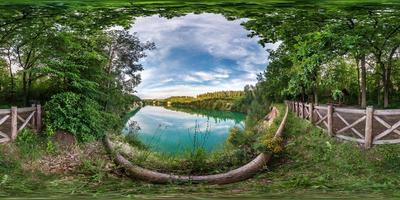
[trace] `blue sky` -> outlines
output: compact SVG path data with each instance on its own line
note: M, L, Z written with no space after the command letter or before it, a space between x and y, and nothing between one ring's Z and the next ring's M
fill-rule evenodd
M133 26L129 31L136 34L143 41L153 41L156 45L156 50L147 53L149 56L141 61L145 70L142 73L142 83L137 87L138 95L142 98L165 98L171 96L184 95L193 96L201 93L224 90L242 90L246 84L254 84L256 81L256 75L264 70L268 62L268 52L257 43L258 38L250 38L246 36L250 33L239 24L244 20L227 21L222 15L210 14L190 14L185 16L167 19L156 16L144 17L136 18ZM265 48L276 48L277 45L271 44Z

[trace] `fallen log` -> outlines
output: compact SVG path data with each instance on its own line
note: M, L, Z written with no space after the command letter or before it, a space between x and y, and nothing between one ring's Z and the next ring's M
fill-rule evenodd
M122 166L126 171L128 176L137 179L148 182L155 183L169 183L173 182L178 183L184 182L185 183L197 183L220 184L227 184L241 181L247 179L251 177L263 168L270 159L272 155L272 152L265 153L261 153L254 159L248 163L236 169L223 173L211 175L191 176L162 173L143 168L139 166L133 164L128 160L120 153L115 150L110 139L106 136L103 141L105 147L108 152L116 164ZM284 127L286 123L288 114L288 107L286 107L286 111L284 116L273 138L275 140L282 137ZM277 110L275 106L271 112L275 112L275 114L270 114L268 115L273 116L271 120L275 119L277 115Z

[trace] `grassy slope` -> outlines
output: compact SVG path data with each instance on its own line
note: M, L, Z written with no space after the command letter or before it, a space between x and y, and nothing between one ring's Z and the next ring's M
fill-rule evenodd
M358 191L371 191L398 190L400 187L399 181L400 175L398 168L400 161L399 153L400 149L400 145L390 145L376 146L372 149L367 151L362 149L354 143L346 142L340 142L335 139L330 137L319 129L312 126L303 120L300 120L292 115L289 119L286 129L288 136L286 150L279 160L285 164L276 167L271 174L274 183L270 186L274 188L289 189L297 188L331 190Z
M306 198L315 197L355 197L386 197L398 195L394 192L400 190L400 175L398 167L400 163L400 158L398 154L400 146L396 145L377 146L368 151L361 150L355 143L343 143L331 138L320 130L297 118L290 114L286 129L287 143L284 153L275 156L274 162L261 173L254 178L240 183L222 186L192 185L155 185L134 181L127 178L114 176L102 168L105 166L95 159L89 162L83 169L84 173L71 175L46 176L33 172L23 172L17 161L9 162L3 156L0 166L0 195L13 195L36 194L40 196L45 196L58 193L81 196L89 196L93 195L107 197L113 196L122 197L129 197L133 195L140 195L177 196L182 198L182 193L190 195L197 195L209 197L208 193L212 192L216 196L241 197L245 196L258 197L302 197ZM1 179L6 173L9 179L2 184Z

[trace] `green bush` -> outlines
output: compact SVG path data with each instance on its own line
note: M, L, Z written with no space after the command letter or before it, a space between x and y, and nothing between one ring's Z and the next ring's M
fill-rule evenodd
M81 142L86 142L101 138L105 133L108 126L104 119L105 113L100 110L102 110L98 103L93 100L81 95L69 92L61 93L53 96L50 101L45 104L45 125L55 130L64 131L72 134Z
M36 143L38 142L38 139L35 133L34 133L29 129L24 129L17 135L16 142L18 146L25 146L30 148L34 148Z
M43 141L41 137L36 133L29 129L23 129L22 131L18 133L17 137L15 142L19 149L23 158L36 158L41 155L42 151L42 147Z

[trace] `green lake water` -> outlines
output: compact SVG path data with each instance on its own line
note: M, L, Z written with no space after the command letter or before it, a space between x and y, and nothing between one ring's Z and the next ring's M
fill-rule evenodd
M243 121L245 116L241 113L217 111L209 111L182 109L174 109L155 106L145 106L135 113L128 121L124 129L124 133L133 132L138 135L139 139L156 151L170 154L174 154L201 148L208 151L212 151L222 147L229 134L229 129L235 126L244 127Z

